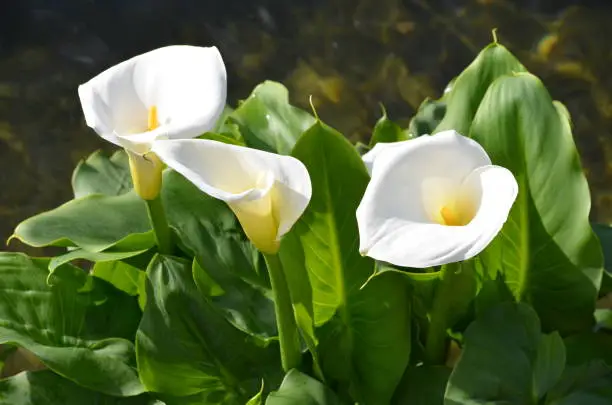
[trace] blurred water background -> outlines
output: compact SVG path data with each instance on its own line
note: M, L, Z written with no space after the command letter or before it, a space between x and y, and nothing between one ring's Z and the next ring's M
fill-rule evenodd
M472 60L479 50L491 41L491 30L498 27L498 38L533 72L541 77L553 96L566 104L572 114L575 137L593 194L593 220L612 222L612 0L587 1L549 0L225 0L3 0L0 9L0 239L5 240L20 220L71 199L70 176L77 162L98 148L113 149L85 126L77 95L77 86L113 64L140 53L168 44L218 45L228 68L230 105L247 97L254 86L265 79L279 80L289 88L293 104L307 108L309 95L313 95L320 117L353 140L367 140L380 113L379 102L384 103L391 118L406 124L424 98L438 97L446 84Z

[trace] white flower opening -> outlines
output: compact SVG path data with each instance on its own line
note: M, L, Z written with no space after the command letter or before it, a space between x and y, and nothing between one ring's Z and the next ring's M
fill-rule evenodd
M209 140L192 139L159 141L154 144L152 151L170 167L181 174L208 195L226 202L238 218L246 234L258 249L265 253L273 254L278 251L281 237L287 233L305 210L311 198L311 181L306 167L298 160L292 157L279 155L258 150Z
M207 48L181 45L160 48L132 58L110 68L79 87L78 91L87 124L101 137L138 155L143 155L150 151L154 141L161 139L182 139L195 137L213 128L225 105L226 95L226 72L222 58L216 47Z
M357 211L361 253L379 260L406 267L422 268L470 259L482 251L500 231L518 194L518 185L512 173L506 169L492 164L484 149L476 142L453 131L446 131L432 136L423 136L413 140L389 144L377 144L363 159L372 177Z

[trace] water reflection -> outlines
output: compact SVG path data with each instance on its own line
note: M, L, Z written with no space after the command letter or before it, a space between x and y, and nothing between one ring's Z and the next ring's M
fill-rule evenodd
M6 238L18 221L70 198L70 175L77 161L97 148L108 148L84 124L76 92L77 85L118 61L162 45L181 43L205 45L215 44L220 48L228 65L230 102L246 97L254 85L265 79L280 80L289 87L293 103L305 107L311 94L322 118L354 140L367 138L379 114L378 102L383 102L392 118L405 124L425 97L438 97L445 84L471 61L478 50L490 41L490 29L497 27L500 41L518 56L528 68L541 77L554 96L564 102L572 113L576 137L594 196L594 219L612 222L612 76L608 74L612 59L612 10L607 1L497 0L303 0L299 2L227 0L220 2L177 0L23 0L5 3L0 15L0 238Z

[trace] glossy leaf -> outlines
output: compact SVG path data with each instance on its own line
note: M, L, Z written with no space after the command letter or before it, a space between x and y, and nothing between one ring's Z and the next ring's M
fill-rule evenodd
M465 344L460 358L451 375L445 394L445 405L473 405L485 403L492 405L536 405L548 387L556 383L563 370L565 358L558 335L548 336L541 334L539 320L532 308L524 304L503 303L482 314L469 326L464 335Z
M217 268L211 267L206 270L194 260L193 267L193 278L200 292L206 295L211 302L225 313L226 317L236 327L248 333L255 334L263 338L275 337L277 333L273 301L271 297L271 291L251 284L245 281L228 269L221 271ZM216 272L211 274L211 270Z
M263 395L264 385L262 384L260 391L248 401L245 405L263 405L264 403L264 399Z
M414 405L443 405L444 401L444 393L452 369L444 366L423 366L419 367L409 367L406 371L398 388L393 398L392 405L403 405L407 404Z
M305 280L295 276L305 273L299 266L305 266L311 290L313 307L312 319L315 325L321 327L315 332L320 346L320 357L325 377L351 388L360 400L388 403L407 365L410 351L410 329L409 325L410 303L407 288L401 276L389 274L374 278L368 285L360 289L374 271L374 262L358 253L358 234L355 213L369 179L367 172L357 152L342 135L318 121L298 141L292 155L301 160L309 170L312 183L312 198L309 206L294 227L292 234L300 242L282 246L281 255L294 301L303 302ZM303 311L297 318L309 316L307 304L296 308Z
M95 263L91 272L93 276L106 281L111 284L116 288L132 296L138 296L139 304L142 309L146 302L145 282L146 278L146 273L135 267L123 261L103 261Z
M266 81L257 86L252 93L230 116L230 120L235 121L238 126L240 132L243 136L247 146L254 148L282 154L289 154L300 135L314 123L314 118L306 112L289 104L288 91L281 83Z
M264 404L268 405L340 405L340 402L332 391L319 381L294 369L288 372L283 381L278 391L270 393Z
M78 198L93 194L102 194L112 196L124 194L131 190L133 186L129 168L128 158L126 153L122 150L118 150L109 157L102 151L96 151L85 160L80 162L77 166L72 177L72 186L75 198Z
M370 148L374 146L375 144L380 142L387 143L403 141L408 139L407 134L402 130L400 126L388 118L386 111L383 106L382 111L383 115L377 122L373 130L373 133L369 143Z
M171 257L157 256L147 270L147 302L137 336L137 353L139 370L142 381L149 390L177 396L197 396L203 404L243 404L259 391L263 378L267 387L276 384L275 372L280 369L278 346L247 334L236 328L225 318L197 288L193 279L191 262Z
M454 130L464 135L468 135L474 117L488 88L497 78L518 72L524 72L526 68L504 47L497 43L492 43L480 52L476 58L455 80L450 90L444 97L446 104L446 110L443 120L435 127L434 134L446 130Z
M124 252L102 251L104 252L92 252L79 248L75 248L64 254L55 257L50 261L49 270L51 271L60 266L75 260L86 260L92 262L109 262L127 259L145 253L148 249Z
M482 256L485 266L492 272L502 272L508 285L519 300L529 302L537 311L545 330L559 330L563 335L590 328L594 322L592 315L602 273L602 260L601 249L589 223L590 199L588 187L573 140L567 115L560 105L554 104L545 88L537 78L526 72L498 79L489 88L474 119L470 135L484 147L494 163L513 171L519 186L519 194L503 229Z
M17 226L12 237L34 247L53 246L74 246L82 248L90 252L100 252L112 247L114 251L135 251L151 248L154 244L154 237L149 224L144 202L133 192L117 196L91 195L70 201L52 210L39 214L24 221Z
M163 405L145 394L137 397L121 398L108 395L84 388L50 371L38 371L36 372L24 372L4 380L0 380L0 405L83 405L87 404L104 405Z
M49 368L84 387L115 396L133 396L143 392L135 367L134 348L132 342L141 313L134 299L116 290L106 283L89 276L80 269L67 265L57 268L47 285L48 271L48 260L31 259L24 255L13 253L1 253L0 259L0 343L14 343L32 352Z

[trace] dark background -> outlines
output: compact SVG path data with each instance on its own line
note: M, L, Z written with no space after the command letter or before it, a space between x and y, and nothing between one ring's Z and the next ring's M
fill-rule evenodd
M354 140L366 140L380 113L378 102L384 103L392 119L406 123L424 97L438 97L447 82L460 72L490 40L492 28L498 28L498 38L533 72L542 78L554 97L565 103L571 112L575 128L574 133L591 186L593 198L593 220L612 222L612 1L526 0L287 0L2 0L0 7L0 239L6 239L20 220L71 199L70 174L78 161L98 148L113 150L85 126L77 95L77 86L112 65L140 53L169 44L217 45L228 68L229 104L247 97L254 85L266 79L282 81L289 89L293 103L305 107L311 94L321 118Z

